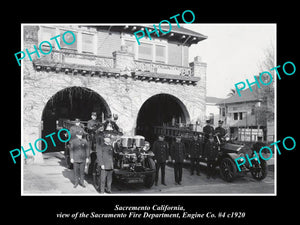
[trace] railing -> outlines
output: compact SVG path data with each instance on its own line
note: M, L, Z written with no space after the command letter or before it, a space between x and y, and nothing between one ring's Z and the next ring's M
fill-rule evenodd
M62 50L58 51L54 50L48 55L42 56L39 60L46 61L50 61L54 63L69 64L83 65L90 66L99 66L109 68L114 68L114 58L112 57L100 56L91 54L83 53L77 53L76 51L68 50Z
M156 73L162 73L175 75L186 76L193 76L192 71L190 67L186 67L173 65L160 63L154 62L149 62L138 60L134 60L135 69L138 71L144 71Z

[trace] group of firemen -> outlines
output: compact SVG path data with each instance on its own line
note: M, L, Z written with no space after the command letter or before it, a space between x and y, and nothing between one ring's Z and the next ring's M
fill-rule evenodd
M158 140L155 141L153 145L152 150L154 154L154 160L156 164L156 170L155 185L158 185L159 169L161 172L161 184L166 186L165 179L165 168L166 164L169 160L169 155L174 168L174 176L176 185L181 185L182 179L182 172L183 164L186 160L186 158L190 159L190 174L194 176L194 170L199 177L200 175L200 159L203 157L207 164L207 176L208 180L210 177L215 178L216 174L215 170L218 152L218 147L214 139L214 135L217 135L220 139L224 138L226 134L226 130L222 126L224 121L218 120L218 126L215 130L211 124L211 120L206 120L206 124L203 128L204 142L200 141L199 135L196 132L193 136L193 140L187 146L181 141L182 137L180 135L176 136L175 142L174 142L169 146L168 142L164 140L164 135L159 135Z
M117 116L115 113L113 116L109 113L108 117L104 123L101 123L97 118L96 112L92 112L91 117L87 124L87 133L85 130L79 119L75 119L75 124L70 128L71 138L69 142L70 156L70 160L73 164L74 176L74 189L79 185L85 188L84 179L84 173L86 164L89 162L90 155L90 151L96 152L96 158L98 167L97 170L101 171L100 183L100 192L102 193L106 192L111 194L111 188L113 168L113 149L111 143L111 139L110 132L121 132L115 121L117 120ZM88 141L82 137L87 134Z
M102 135L105 134L109 134L109 132L121 132L115 121L118 119L116 114L113 117L109 114L105 122L101 123L97 118L96 112L92 112L91 117L87 124L87 133L85 130L79 119L75 119L75 124L70 128L71 138L69 142L70 156L70 160L73 164L74 176L74 189L79 185L85 188L84 179L84 173L86 164L89 162L90 155L90 151L96 152L96 160L101 176L100 181L100 193L111 193L111 188L113 168L113 149L110 135ZM226 132L224 128L222 127L223 121L218 122L218 126L215 130L211 125L211 121L207 119L206 124L203 128L204 142L201 141L197 133L194 134L193 139L187 147L181 140L182 136L178 135L173 143L169 146L168 142L163 139L165 139L164 135L159 135L157 140L153 143L152 150L154 154L154 160L156 167L155 185L158 184L159 171L161 171L161 184L166 186L165 177L165 168L170 156L174 169L175 185L181 185L182 179L182 172L183 164L188 157L191 163L190 170L192 176L195 170L198 176L200 176L200 159L204 157L204 158L207 163L207 178L215 178L216 173L215 171L218 149L214 140L214 135L217 135L221 138L225 136ZM83 135L88 135L88 140L82 137Z

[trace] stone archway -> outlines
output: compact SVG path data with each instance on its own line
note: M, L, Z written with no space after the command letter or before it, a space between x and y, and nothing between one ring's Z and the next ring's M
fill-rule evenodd
M171 125L172 122L175 118L175 122L190 123L190 116L185 105L184 105L180 99L172 95L161 93L163 94L158 94L151 97L146 100L141 107L138 113L137 119L136 130L136 134L143 135L148 140L152 143L156 138L153 132L153 126Z
M98 118L101 122L102 118L102 114L104 116L111 113L109 106L106 102L99 94L92 90L85 87L74 86L72 87L65 88L59 91L50 98L46 104L43 110L42 117L42 138L51 133L56 132L57 126L57 122L61 119L68 119L73 120L78 117L81 121L88 121L90 118L92 112L97 112ZM49 145L47 152L52 151L61 151L62 146L52 147L52 149ZM55 141L57 143L61 143L59 141Z

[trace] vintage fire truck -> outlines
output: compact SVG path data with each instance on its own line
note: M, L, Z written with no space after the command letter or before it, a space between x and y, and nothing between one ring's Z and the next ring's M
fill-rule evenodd
M214 134L214 140L218 147L217 165L218 165L222 179L228 182L232 182L236 178L240 176L244 176L246 173L250 172L254 179L259 180L264 179L267 175L267 164L265 160L260 160L261 163L255 160L252 162L252 166L250 166L248 160L241 168L241 172L239 172L236 164L234 160L242 156L244 157L247 153L250 157L253 153L252 149L251 149L245 145L237 144L234 143L227 138L220 140L218 136ZM177 127L159 126L155 126L154 131L155 135L163 134L168 142L172 142L177 135L181 135L183 143L188 147L190 142L193 140L193 135L195 134L199 135L200 140L203 144L204 140L204 136L203 133L198 131L194 131L188 127ZM206 157L203 153L200 161L206 165Z
M114 153L114 168L113 179L120 181L124 183L138 183L142 182L148 188L152 188L155 178L155 164L152 158L154 155L152 151L150 151L150 145L143 136L137 135L135 136L123 136L114 139L113 145ZM98 191L100 182L100 172L96 161L93 167L93 179L95 187Z
M122 132L112 130L108 131L99 129L97 135L108 136L111 138L114 152L114 168L113 179L115 179L122 182L129 183L143 182L146 187L149 188L153 187L155 176L155 164L152 158L154 155L150 149L150 145L143 136L138 135L132 136L123 136ZM97 191L99 191L100 183L100 172L97 162L96 148L91 146L90 153L90 160L86 167L86 173L93 177L93 182ZM65 143L65 152L64 150L66 165L70 169L74 168L70 160L70 154L69 143ZM75 123L75 121L67 120L60 120L59 123L60 124L59 128L65 128L70 129ZM88 132L86 124L88 123L81 120L81 124L86 133L85 137L91 144L91 136Z

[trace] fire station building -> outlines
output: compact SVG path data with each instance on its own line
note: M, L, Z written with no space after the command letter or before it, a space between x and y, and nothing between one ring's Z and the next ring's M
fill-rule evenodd
M188 124L203 123L205 119L206 79L206 63L202 62L200 57L195 57L193 61L189 62L189 47L207 38L206 36L182 27L174 27L170 33L156 37L153 33L152 40L146 37L140 40L141 44L139 46L133 34L137 30L152 27L145 25L126 25L102 26L46 24L42 25L23 25L23 49L34 52L34 45L39 47L45 52L49 52L49 45L38 45L45 40L51 42L53 48L50 54L39 57L35 54L31 55L32 61L27 57L22 61L23 83L22 97L23 145L25 150L29 143L56 131L57 125L61 119L72 119L79 118L83 121L89 120L92 112L96 112L100 121L104 120L108 114L118 114L117 125L122 128L125 135L131 135L140 134L149 139L153 138L152 127L166 125L172 123ZM72 45L67 45L59 39L61 49L57 48L55 41L49 39L70 30L75 34L76 40ZM37 163L41 157L36 155L33 160Z

